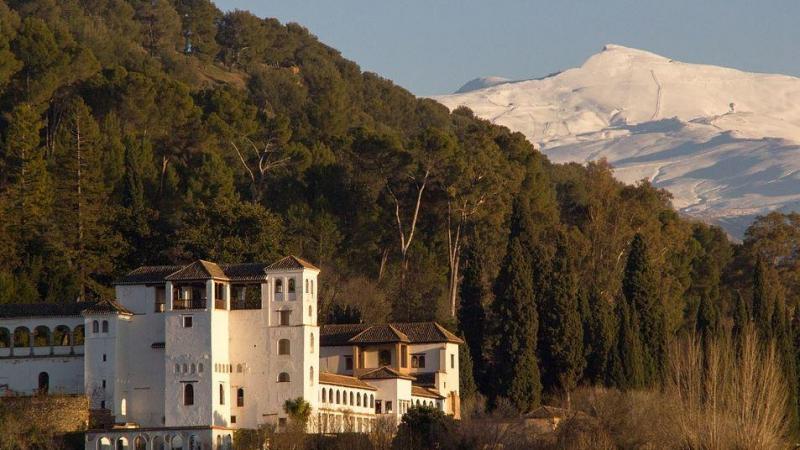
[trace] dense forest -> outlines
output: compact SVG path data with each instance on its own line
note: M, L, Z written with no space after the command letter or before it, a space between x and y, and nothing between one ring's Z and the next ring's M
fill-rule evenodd
M792 392L797 392L797 295L800 288L800 215L772 213L753 224L742 243L733 243L720 228L686 220L671 207L669 194L644 181L632 187L616 182L607 163L554 165L520 135L480 119L464 108L451 111L430 99L420 99L376 74L366 73L297 24L283 24L242 11L222 12L207 0L0 0L0 210L0 303L68 302L112 296L112 280L139 265L184 263L200 257L218 262L271 261L285 254L301 255L322 267L321 308L327 321L439 321L464 335L462 394L466 401L480 393L496 405L508 400L521 412L582 385L604 384L625 389L658 385L665 376L668 343L682 334L739 333L750 322L779 346Z

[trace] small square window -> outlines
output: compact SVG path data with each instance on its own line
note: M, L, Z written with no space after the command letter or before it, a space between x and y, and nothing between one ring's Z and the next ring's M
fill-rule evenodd
M191 328L193 325L193 317L191 316L182 316L183 327L186 328Z
M231 416L231 424L235 424L237 422L235 414L234 416Z
M349 355L348 355L344 357L345 361L345 370L353 370L353 357Z
M392 401L386 401L386 413L392 413Z

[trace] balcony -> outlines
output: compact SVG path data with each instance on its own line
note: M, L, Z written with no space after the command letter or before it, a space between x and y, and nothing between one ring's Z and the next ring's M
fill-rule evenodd
M205 309L206 307L206 303L207 303L205 298L198 299L175 299L173 302L173 310L182 310Z

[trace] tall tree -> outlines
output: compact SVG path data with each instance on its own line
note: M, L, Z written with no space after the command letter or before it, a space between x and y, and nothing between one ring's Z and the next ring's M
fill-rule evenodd
M485 303L491 294L488 288L482 262L479 254L470 247L465 253L462 287L460 291L460 306L458 310L458 323L471 357L476 374L481 374L483 370L483 346L485 341L486 323ZM482 376L478 376L479 381Z
M541 362L542 360L544 388L552 391L559 390L565 392L567 407L571 407L570 396L585 366L583 350L583 330L580 315L576 278L568 249L567 239L561 232L558 239L549 288L540 309L540 324L539 331Z
M592 383L597 384L604 383L607 378L607 370L616 334L612 307L610 303L599 294L597 290L592 289L588 297L588 312L584 319L584 330L585 328L584 344L586 356L586 378Z
M619 298L616 305L616 312L618 319L618 326L615 349L611 353L611 358L609 370L609 384L616 386L621 389L632 389L642 387L645 383L645 375L643 347L640 337L638 316L635 309L628 304L625 298Z
M643 350L644 372L645 382L649 384L661 382L666 366L666 335L664 309L659 293L658 284L647 254L647 246L643 236L637 233L633 238L627 260L623 282L623 294L631 310L630 315L639 322L640 338Z
M505 397L520 411L528 411L540 404L542 387L536 354L537 350L538 316L533 294L532 273L529 254L525 250L520 237L512 234L508 246L508 253L496 283L495 313L498 327L497 331L499 338L495 358L495 372L497 376L495 396Z
M769 269L763 258L758 257L753 271L752 288L752 303L753 319L757 330L762 338L768 338L771 334L772 320L776 304L775 291L774 287L770 282L768 270Z

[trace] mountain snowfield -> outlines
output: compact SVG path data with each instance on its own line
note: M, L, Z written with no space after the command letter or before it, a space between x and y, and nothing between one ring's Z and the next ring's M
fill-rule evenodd
M740 238L755 216L774 210L800 210L800 78L781 75L751 73L714 66L682 63L649 52L608 44L601 52L589 58L582 66L536 80L505 81L484 88L475 82L476 89L434 98L452 109L463 105L469 107L479 116L524 134L554 162L587 162L605 157L615 169L615 176L623 182L632 183L645 178L672 193L674 206L688 215L723 226L732 236Z

